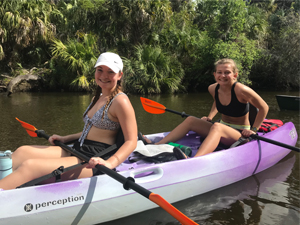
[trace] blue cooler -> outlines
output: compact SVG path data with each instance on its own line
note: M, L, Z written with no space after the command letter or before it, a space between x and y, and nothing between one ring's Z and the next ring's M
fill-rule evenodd
M12 152L9 150L8 150L4 152L2 151L0 151L0 179L1 179L10 174L11 172L12 174L12 160L11 156Z

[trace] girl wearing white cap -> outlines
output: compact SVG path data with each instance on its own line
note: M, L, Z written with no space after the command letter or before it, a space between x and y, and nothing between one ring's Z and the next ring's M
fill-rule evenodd
M91 158L90 162L74 169L61 175L61 179L64 180L88 177L99 174L94 165L100 164L112 169L116 167L124 161L136 147L137 143L137 125L134 110L126 94L122 92L121 82L123 75L123 64L121 58L115 53L106 52L100 55L95 65L95 80L98 86L94 98L84 114L83 118L85 125L82 132L65 136L54 135L49 138L49 142L54 145L54 139L66 143L77 139L73 148ZM13 189L29 181L50 173L61 166L68 167L80 163L81 160L57 146L20 146L12 155L13 167L13 173L0 180L0 188L7 189ZM124 140L118 145L118 149L113 149L109 152L103 151L117 142L117 134L123 131L124 136ZM51 178L48 182L53 182L55 178ZM96 155L102 157L93 157Z

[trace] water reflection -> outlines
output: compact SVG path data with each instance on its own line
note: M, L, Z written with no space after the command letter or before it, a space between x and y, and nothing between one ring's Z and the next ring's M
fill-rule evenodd
M76 93L15 93L9 97L0 94L0 103L1 111L0 124L1 122L0 130L2 137L2 149L8 149L15 150L18 146L26 144L46 144L47 142L41 139L34 139L28 136L15 119L16 117L35 126L39 129L44 129L49 134L55 134L53 133L64 135L81 131L83 126L82 115L85 110L91 101L92 95Z

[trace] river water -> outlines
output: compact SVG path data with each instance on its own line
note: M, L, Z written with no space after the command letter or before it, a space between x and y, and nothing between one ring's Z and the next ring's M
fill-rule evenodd
M233 184L174 204L174 206L199 224L230 224L234 225L253 224L261 224L265 225L282 224L296 225L300 224L300 178L299 153L292 152L275 166L258 174ZM82 115L91 100L92 95L79 93L63 93L15 93L8 97L4 93L0 93L0 103L1 115L0 119L1 145L1 152L8 149L13 150L23 144L49 144L43 139L30 137L15 119L16 117L33 125L38 129L43 129L50 135L54 133L64 135L81 131L83 126ZM169 109L200 117L208 115L212 102L211 96L207 93L190 94L145 96L164 105ZM135 110L139 131L146 134L168 131L172 129L184 119L179 116L168 112L160 115L153 115L144 111L140 102L139 96L129 96ZM103 223L107 225L125 224L130 225L146 224L151 225L174 225L179 223L159 207L152 210L147 211L114 221ZM282 94L299 96L299 92L258 92L269 105L270 109L267 117L271 119L280 119L284 122L291 121L295 124L299 137L300 133L299 111L280 111L276 101L275 95ZM300 141L298 137L297 146L300 147Z

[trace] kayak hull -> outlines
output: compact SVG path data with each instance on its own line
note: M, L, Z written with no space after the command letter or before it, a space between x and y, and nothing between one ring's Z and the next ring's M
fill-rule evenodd
M276 95L276 99L280 110L292 110L299 111L300 109L300 96L281 95Z
M158 206L149 200L131 190L125 190L121 184L106 175L100 175L94 177L12 190L0 191L0 224L95 224L113 220L147 210ZM168 202L172 203L211 191L218 188L237 182L262 171L274 165L291 152L288 149L261 141L255 140L241 146L216 152L200 157L174 161L158 164L129 163L125 162L120 166L120 174L126 177L134 177L136 183L156 194L162 195ZM282 142L289 145L295 146L298 136L293 123L289 122L272 132L265 134L264 137ZM197 135L191 132L185 138L178 142L185 145L190 145L195 152L201 141ZM147 135L151 140L163 138L167 133Z

